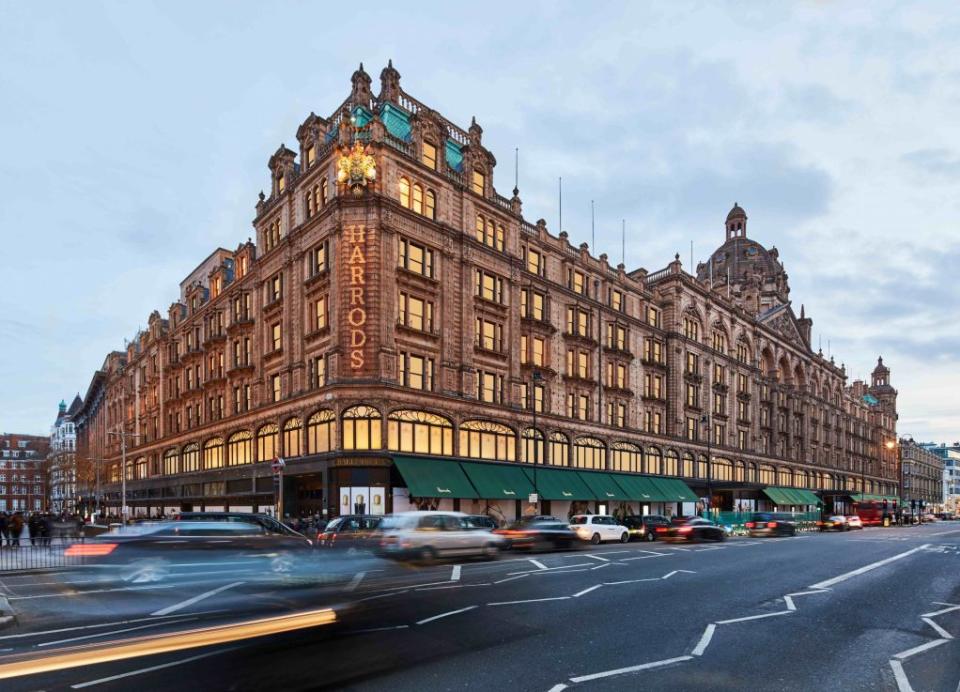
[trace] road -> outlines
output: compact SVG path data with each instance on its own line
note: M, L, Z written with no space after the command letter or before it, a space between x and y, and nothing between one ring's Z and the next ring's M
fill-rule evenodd
M83 573L2 576L0 588L17 614L17 623L0 631L0 676L25 660L36 662L80 647L82 661L132 642L147 646L170 634L230 624L294 612L319 612L335 601L337 622L233 641L229 635L211 646L185 644L193 634L177 634L181 649L88 665L54 663L56 670L4 679L3 690L100 689L252 690L256 689L445 690L618 690L623 688L737 690L938 690L957 692L960 672L960 523L940 523L921 527L882 529L770 539L735 538L719 544L674 545L637 543L531 556L508 553L497 561L450 563L414 568L363 556L345 563L351 571L332 588L306 583L278 584L234 565L206 565L170 584L105 584Z

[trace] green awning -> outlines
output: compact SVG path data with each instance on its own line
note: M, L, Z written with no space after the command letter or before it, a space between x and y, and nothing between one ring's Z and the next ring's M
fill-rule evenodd
M651 477L647 477L651 484L660 491L661 496L660 501L673 502L696 502L699 498L682 480L675 478Z
M870 501L877 501L881 502L887 499L888 503L899 502L899 498L894 496L887 496L871 494L855 494L850 496L855 502Z
M661 491L652 484L649 478L643 476L618 473L610 474L625 493L629 500L644 502L652 502L661 501Z
M601 501L612 501L617 500L622 501L630 499L610 474L594 472L576 472L588 487L594 493L594 499Z
M411 457L395 456L394 463L405 481L412 497L478 499L478 495L458 462L448 459L424 459Z
M777 505L791 506L816 505L820 502L819 498L811 491L801 489L781 487L768 487L763 489L764 494Z
M793 489L793 492L799 497L800 501L798 504L811 505L815 506L821 503L820 499L816 494L809 490L803 489Z
M533 485L524 473L523 469L517 466L501 464L491 464L468 462L460 462L461 467L482 499L518 499L526 501L528 497L533 491Z
M576 472L554 468L546 468L538 466L535 473L537 491L544 500L560 500L579 501L595 499L593 493L580 478ZM523 470L526 476L533 482L534 476L534 469L526 466Z

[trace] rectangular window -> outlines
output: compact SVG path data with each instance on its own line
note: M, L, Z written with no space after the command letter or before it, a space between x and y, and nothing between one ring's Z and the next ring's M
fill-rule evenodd
M545 297L543 294L531 291L527 289L521 289L521 317L529 317L536 320L543 321L544 317L545 301Z
M686 406L695 407L699 406L699 386L687 383L686 386Z
M479 171L474 170L472 176L471 183L473 192L482 196L485 194L485 174Z
M314 329L317 331L327 328L328 324L328 312L327 297L323 296L314 302Z
M590 420L590 396L585 394L580 394L578 397L577 418L584 420Z
M500 324L478 317L475 323L475 345L487 350L499 352L503 352L503 328Z
M315 388L321 387L325 385L327 381L327 377L326 358L324 354L320 356L315 356L311 362L311 376L312 386Z
M422 145L422 163L432 170L437 170L437 150L435 145L425 140Z
M434 277L433 249L411 242L404 238L399 239L399 248L398 263L400 267L417 274L431 278Z
M268 286L268 302L271 303L278 301L282 298L282 274L278 273L270 279Z
M742 429L738 430L738 440L737 445L740 450L747 450L747 431Z
M625 310L624 294L620 290L614 289L609 289L609 304L612 309L621 312Z
M434 378L434 363L433 359L417 355L401 352L399 360L399 383L404 386L419 390L432 391Z
M533 365L541 367L545 365L545 340L541 337L534 337L532 340L532 349L531 358Z
M713 444L720 446L725 445L725 426L721 424L714 424L713 429Z
M696 417L686 417L686 437L688 440L695 441L698 439L698 422Z
M725 414L725 398L721 393L714 392L713 397L713 413L721 415Z
M691 353L687 353L686 364L686 372L690 374L699 374L699 355Z
M648 324L659 329L660 325L660 314L659 310L653 307L648 307L646 313L646 320Z
M271 330L271 342L273 351L279 351L282 347L282 338L281 323L277 322L272 325Z
M586 283L584 274L578 270L568 269L568 288L581 295L585 295L585 291Z
M311 276L315 276L327 270L327 245L325 241L317 246L311 251L310 258L311 263L310 268L311 272Z
M271 382L272 402L279 402L282 396L281 381L281 376L278 374L276 374L271 377Z
M528 248L526 252L526 267L527 271L540 276L544 275L544 260L542 255L538 251Z
M726 371L724 366L718 364L714 364L713 369L713 384L726 384Z
M411 295L405 292L399 292L399 322L408 327L422 331L433 332L433 303Z
M484 299L500 304L505 304L504 287L504 282L502 278L478 268L476 271L475 290L475 295Z
M485 402L498 403L502 402L503 376L499 374L482 371L477 371L476 376L477 391L478 399Z

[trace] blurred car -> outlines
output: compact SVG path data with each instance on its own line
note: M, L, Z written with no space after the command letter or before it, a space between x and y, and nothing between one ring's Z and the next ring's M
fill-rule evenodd
M379 527L383 517L367 515L345 515L331 520L324 529L318 531L316 545L320 548L336 548L350 550L360 550L374 548L379 539Z
M818 527L820 531L845 531L850 529L847 521L847 517L840 515L834 515L817 522Z
M509 542L509 547L513 549L546 550L568 550L576 546L579 542L579 537L567 524L551 519L530 521L516 521L501 529L495 529L493 533L501 536Z
M796 526L791 515L782 513L762 512L753 513L744 525L751 537L776 536L792 536L796 534Z
M629 531L627 527L619 523L617 519L610 515L575 515L570 518L569 523L570 527L581 540L589 541L595 545L605 541L619 541L625 544L629 539Z
M926 522L936 522L937 518L934 514L930 513L927 513L923 514L923 521Z
M473 527L494 530L500 526L495 519L486 515L466 515L467 522Z
M82 558L86 564L119 566L123 580L137 583L163 581L171 577L177 568L188 568L225 557L240 562L248 562L252 567L265 573L288 574L305 565L312 552L312 542L303 536L271 533L260 524L235 521L164 521L117 528L81 543L74 543L63 552L66 557Z
M666 517L662 515L647 515L643 516L628 516L623 519L623 525L627 527L630 535L630 540L637 539L649 541L656 541L656 527L661 526L670 527L670 520Z
M864 525L862 520L859 516L855 515L851 515L846 518L847 529L863 529Z
M381 537L377 552L383 556L404 559L417 559L426 563L441 557L456 556L473 556L494 559L508 544L507 540L487 529L474 527L468 520L468 515L459 512L413 511L384 517L380 527Z
M720 541L726 540L727 532L723 527L715 524L708 520L701 517L675 517L668 526L657 526L655 530L659 539L669 541L701 541L705 540Z
M206 511L192 512L181 512L173 517L175 521L236 522L259 524L269 533L281 535L306 537L270 515L259 513L221 512Z

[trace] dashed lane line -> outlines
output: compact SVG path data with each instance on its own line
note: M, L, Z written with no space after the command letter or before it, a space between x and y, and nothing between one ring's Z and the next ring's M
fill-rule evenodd
M354 576L344 589L344 591L350 592L354 591L363 579L367 573L362 571L355 574Z
M528 577L530 573L524 573L518 575L505 578L498 581L492 582L495 584L499 584L511 581Z
M578 598L600 588L604 584L599 584L592 586L574 594L573 593L573 598Z
M538 560L531 558L530 557L529 562L539 569L544 570L548 569L547 566Z
M736 623L761 619L789 614L793 611L785 610L787 611L781 611L738 618L718 621L715 624L719 625Z
M453 565L451 574L450 581L459 581L461 576L461 572L462 566L460 565Z
M467 607L433 616L416 622L417 625L422 625L444 618L465 612L472 610L479 606L472 605Z
M543 602L563 600L569 600L571 596L560 596L558 597L551 597L532 599L520 600L501 602L495 602L487 603L487 606L499 606Z
M691 653L694 656L701 656L704 652L712 639L714 633L716 629L716 624L710 623L712 624L708 624L698 643Z
M605 562L609 562L609 559L593 554L587 554L583 557L585 557Z
M239 586L246 582L241 581L228 584L219 587L197 595L193 597L154 612L150 615L157 616L164 616L186 608L229 589Z
M811 589L825 589L847 580L878 568L885 565L904 558L917 552L928 548L929 544L924 545L890 557L867 565L832 578L822 581L810 586Z
M112 630L75 637L45 642L36 645L38 648L73 642L82 641L127 632L145 629L170 624L178 624L199 619L198 617L194 616L189 617L179 616L179 619L173 619L162 621L157 621L143 625L116 630Z
M692 656L687 655L678 657L651 662L603 672L580 676L570 678L571 682L578 683L585 682L618 675L671 665L673 664L691 660Z
M158 665L132 671L108 677L71 685L71 689L80 689L96 685L115 681L120 679L148 673L172 667L189 663L235 650L237 647L218 650Z

